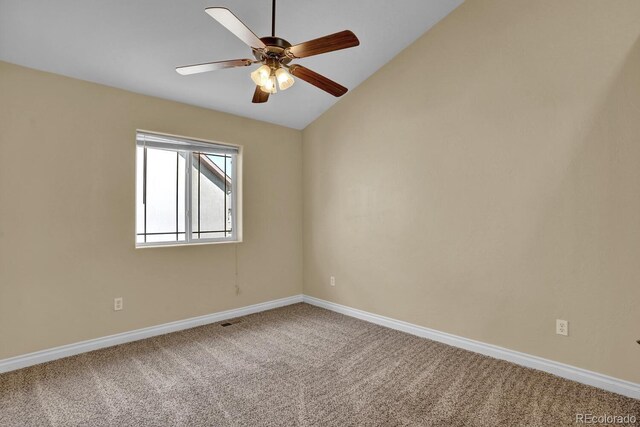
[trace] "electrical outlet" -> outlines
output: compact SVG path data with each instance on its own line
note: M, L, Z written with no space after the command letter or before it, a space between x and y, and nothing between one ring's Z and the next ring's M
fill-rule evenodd
M559 319L557 319L556 322L556 334L566 336L568 336L568 321Z
M336 285L336 281L334 276L331 276L330 279L330 284L331 286L335 286Z
M117 297L119 298L114 298L114 311L119 311L123 309L123 298L121 297Z

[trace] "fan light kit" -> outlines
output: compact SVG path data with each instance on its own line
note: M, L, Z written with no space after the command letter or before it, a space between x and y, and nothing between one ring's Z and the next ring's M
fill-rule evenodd
M295 82L292 76L283 68L278 68L274 69L268 65L263 65L251 73L251 78L258 87L265 92L270 93L276 93L276 81L280 90L285 90L291 87Z
M277 93L278 87L282 92L295 84L294 76L311 84L337 97L344 95L349 89L309 69L297 64L290 64L292 60L358 46L360 41L352 32L347 30L298 44L292 45L284 39L275 36L275 22L276 0L272 2L272 36L259 38L228 9L220 7L213 7L205 9L208 14L249 46L252 50L255 59L241 59L213 62L179 67L175 70L182 75L187 75L228 68L251 66L258 63L263 64L249 75L256 85L252 103L266 103L270 95Z

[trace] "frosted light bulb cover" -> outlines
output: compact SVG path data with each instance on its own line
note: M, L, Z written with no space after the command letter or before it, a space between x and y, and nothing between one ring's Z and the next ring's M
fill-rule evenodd
M271 73L270 67L266 65L263 65L251 73L251 77L254 83L259 86L264 86L269 78Z
M264 91L269 93L274 94L277 92L276 83L276 77L274 76L270 76L262 87Z
M285 90L292 86L295 82L293 78L285 69L281 68L279 68L275 73L278 83L280 90Z

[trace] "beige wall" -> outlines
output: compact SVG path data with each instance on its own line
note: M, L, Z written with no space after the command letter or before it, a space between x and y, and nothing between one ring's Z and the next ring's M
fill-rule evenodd
M290 129L10 65L0 62L0 359L73 342L294 295L302 292L301 133ZM134 249L135 133L137 128L244 145L244 243L168 248ZM112 312L113 297L124 296L124 311ZM240 295L236 295L235 280L236 249Z
M520 0L469 0L306 129L303 134L304 254L305 294L565 363L640 383L640 378L640 281L640 15L640 2L636 0ZM570 337L555 336L555 318L570 320ZM329 275L336 275L337 287L329 287Z
M304 293L421 325L559 361L640 383L640 284L640 27L640 3L636 0L536 0L470 0L301 133L290 129L0 63L0 358L301 293L304 239ZM242 144L244 148L244 243L134 250L134 140L136 128ZM571 336L561 337L554 334L555 318L570 320ZM112 312L112 299L123 295L125 311ZM236 249L240 295L235 290ZM329 275L336 275L337 287L329 287Z

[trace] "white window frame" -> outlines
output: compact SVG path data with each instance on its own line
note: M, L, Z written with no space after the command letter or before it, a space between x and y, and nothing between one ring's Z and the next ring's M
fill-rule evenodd
M135 226L134 240L136 248L147 248L213 244L242 242L242 152L244 148L240 145L223 143L143 130L136 130L136 177L138 164L138 147L145 147L167 149L185 152L185 241L155 242L138 242L137 219ZM232 228L230 236L219 238L193 238L192 214L192 194L193 152L217 154L231 154L233 167L231 177L233 185L231 197ZM138 203L136 198L135 207L135 213L137 218ZM136 178L136 195L138 190Z

